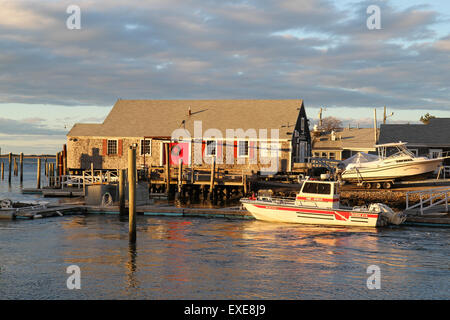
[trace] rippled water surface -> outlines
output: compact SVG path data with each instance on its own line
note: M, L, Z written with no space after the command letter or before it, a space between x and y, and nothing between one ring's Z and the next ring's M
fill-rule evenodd
M340 228L269 223L257 221L171 217L158 217L138 216L137 246L130 246L128 242L128 222L114 215L92 215L58 217L39 220L0 221L0 299L311 299L449 299L450 263L450 229L403 226L377 229ZM81 290L69 290L66 284L67 278L66 267L76 264L81 268ZM366 285L369 275L367 269L371 264L380 267L381 289L369 290ZM20 197L13 188L7 192L2 182L0 198L13 195Z

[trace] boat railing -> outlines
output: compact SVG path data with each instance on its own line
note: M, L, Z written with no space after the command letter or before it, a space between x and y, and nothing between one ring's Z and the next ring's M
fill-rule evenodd
M294 198L282 197L263 196L260 196L259 195L258 200L263 201L265 201L280 204L293 204L295 203L295 199Z

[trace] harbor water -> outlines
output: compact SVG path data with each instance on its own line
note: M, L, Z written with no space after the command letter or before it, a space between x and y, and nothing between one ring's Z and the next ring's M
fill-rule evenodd
M137 216L137 245L128 245L128 220L122 220L116 215L95 214L84 216L67 216L36 220L0 221L0 299L295 299L450 299L450 229L439 227L394 226L376 229L326 227L272 223L250 220L234 220L207 218ZM0 199L27 200L40 199L34 195L21 195L17 176L9 188L6 175L0 186ZM75 265L80 269L80 289L69 289L67 267ZM35 187L35 160L27 160L23 187Z

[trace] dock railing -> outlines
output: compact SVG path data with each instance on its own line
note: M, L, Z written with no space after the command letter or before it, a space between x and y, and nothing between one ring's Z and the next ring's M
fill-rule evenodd
M88 170L83 172L83 175L64 175L56 177L56 181L57 185L60 185L62 189L70 187L76 187L79 189L84 189L86 185L115 183L118 182L118 170L106 170L108 171L100 170L96 170L92 171Z
M410 191L406 192L406 206L405 211L410 211L413 209L418 209L421 215L423 215L425 211L430 209L439 205L443 205L445 207L445 211L448 212L450 187L443 187L439 188L434 188L426 190ZM417 193L419 196L419 202L413 205L410 205L410 200L412 195L416 195Z

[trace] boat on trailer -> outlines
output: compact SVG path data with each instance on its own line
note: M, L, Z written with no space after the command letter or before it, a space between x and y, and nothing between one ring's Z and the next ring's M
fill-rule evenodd
M373 159L362 161L357 157L354 163L349 163L340 175L342 180L352 183L358 183L363 185L367 188L373 187L378 189L382 187L389 189L395 181L416 179L430 174L436 171L442 163L446 157L431 158L423 157L416 157L406 146L407 142L400 142L396 143L392 143L376 145L378 152L378 157L372 155ZM396 152L388 156L388 150L394 149Z
M377 227L392 224L398 225L402 223L406 220L406 215L401 212L395 212L387 205L380 203L375 203L368 206L356 207L345 207L340 204L339 183L334 181L315 181L307 179L303 184L300 191L295 198L278 198L267 195L241 199L241 203L252 215L255 219L274 222L280 222L323 225L367 227Z

